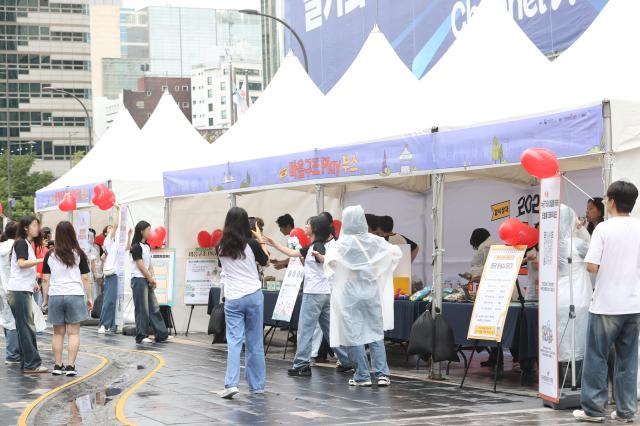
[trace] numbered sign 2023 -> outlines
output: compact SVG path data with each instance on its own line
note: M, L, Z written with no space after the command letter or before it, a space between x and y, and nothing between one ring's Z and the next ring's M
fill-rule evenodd
M517 201L517 217L529 214L539 214L540 198L540 194L535 194L533 195L528 195L520 197Z

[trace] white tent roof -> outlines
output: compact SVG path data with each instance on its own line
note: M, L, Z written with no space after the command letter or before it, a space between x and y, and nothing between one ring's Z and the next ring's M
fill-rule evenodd
M144 175L134 168L127 166L130 157L128 153L140 149L141 144L140 137L140 130L124 106L119 112L108 130L93 148L78 164L62 176L37 192L47 192L94 183L112 181L119 202L130 200L133 194L138 192L133 182L144 179ZM123 185L124 182L130 182L131 186Z
M144 171L139 170L139 174L144 174L151 180L162 182L162 170L177 169L188 167L193 159L207 156L209 145L196 129L192 125L185 116L170 93L165 91L154 111L141 131L142 141L141 146L142 150L141 165L144 165Z
M314 147L342 145L379 139L417 130L413 126L407 111L411 104L411 98L416 96L418 81L398 56L382 32L375 26L350 67L326 96L322 103L322 114L320 118L312 117L308 127L315 130L307 133L315 140Z

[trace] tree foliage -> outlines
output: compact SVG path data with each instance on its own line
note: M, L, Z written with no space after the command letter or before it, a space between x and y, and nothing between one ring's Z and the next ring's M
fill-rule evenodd
M16 205L11 214L14 219L34 212L34 199L36 190L40 189L53 181L55 176L50 172L30 172L35 161L35 157L31 155L11 155L11 182L12 196L16 201ZM9 214L7 167L7 151L0 156L0 201L3 205L5 214Z

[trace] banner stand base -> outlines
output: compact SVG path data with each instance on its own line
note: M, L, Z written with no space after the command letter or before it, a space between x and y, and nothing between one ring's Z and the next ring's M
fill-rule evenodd
M555 403L551 401L543 400L543 406L556 410L578 409L581 408L580 399L580 390L576 390L574 391L569 389L567 390L563 390L562 394L558 403Z

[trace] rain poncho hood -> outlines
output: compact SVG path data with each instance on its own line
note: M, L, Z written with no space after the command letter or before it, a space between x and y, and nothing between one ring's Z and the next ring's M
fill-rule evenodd
M558 335L560 339L558 343L559 361L564 362L569 361L571 357L571 331L569 321L570 297L570 286L573 285L573 302L576 314L575 324L576 334L575 352L577 360L583 359L586 345L589 310L592 294L592 288L591 281L584 262L590 243L590 235L584 226L578 227L578 218L574 210L566 205L562 204L560 210L560 229L558 258L559 262L558 279ZM568 262L568 257L572 257L572 264Z
M362 206L351 206L343 211L341 236L327 252L325 259L325 273L333 278L331 305L330 345L334 347L339 346L357 346L384 339L384 330L394 329L393 304L393 272L402 255L400 248L390 244L382 238L368 233L368 228Z

